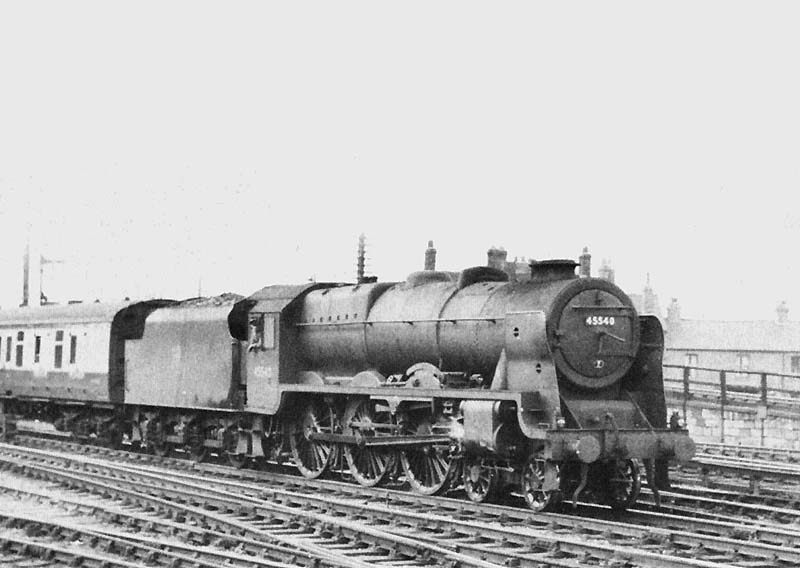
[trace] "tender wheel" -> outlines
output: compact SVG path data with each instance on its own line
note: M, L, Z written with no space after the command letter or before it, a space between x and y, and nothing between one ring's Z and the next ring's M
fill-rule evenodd
M387 448L363 446L348 444L344 446L344 452L351 474L358 483L366 487L374 486L382 482L393 467L395 462L395 452ZM343 429L344 434L369 439L375 437L382 426L391 426L391 416L388 411L377 409L374 401L359 399L350 402L346 408ZM383 434L389 435L390 431L388 427Z
M450 449L449 444L439 445L429 444L418 446L411 446L401 451L400 456L403 469L406 478L413 491L425 495L433 495L443 493L449 488L453 473L453 461L450 456ZM432 436L433 429L428 419L423 419L418 423L405 430L405 435L411 434L419 436Z
M638 497L641 486L640 466L637 460L619 460L610 462L606 465L607 477L607 483L603 492L603 502L616 510L625 510L633 504Z
M248 457L244 454L227 453L227 457L228 463L233 467L237 469L242 469L246 467L248 463Z
M100 425L98 439L101 445L107 448L118 450L122 448L123 435L121 427L117 421L111 420Z
M465 492L469 499L476 503L481 503L488 502L494 499L497 493L499 478L497 470L494 466L489 464L484 458L474 457L469 457L464 460L463 477L463 483Z
M223 436L223 451L225 458L231 466L237 469L242 469L248 464L248 456L244 453L237 453L238 439L239 435L238 428L234 426L225 429Z
M169 443L166 439L167 435L166 427L161 419L150 419L147 424L147 445L149 452L161 457L166 457L170 455L171 447Z
M209 453L208 448L204 446L205 435L201 424L193 423L188 427L187 438L187 445L186 450L191 460L197 463L203 463L207 458Z
M319 405L309 405L301 414L300 419L294 424L290 437L290 443L295 465L304 477L311 479L317 478L323 474L334 460L335 454L335 446L329 442L314 441L310 439L311 434L318 433L334 434L335 424L335 415L331 407Z
M560 473L559 466L553 462L537 455L532 455L526 462L522 470L521 491L527 505L531 509L537 512L551 510L561 502L560 483Z

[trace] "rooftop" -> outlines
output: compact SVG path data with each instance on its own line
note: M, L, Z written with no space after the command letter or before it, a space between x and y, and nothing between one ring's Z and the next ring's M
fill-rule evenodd
M667 328L666 343L668 349L695 350L756 351L784 352L789 351L800 352L800 321L792 321L780 322L772 320L740 321L716 321L681 319L677 325L670 321Z

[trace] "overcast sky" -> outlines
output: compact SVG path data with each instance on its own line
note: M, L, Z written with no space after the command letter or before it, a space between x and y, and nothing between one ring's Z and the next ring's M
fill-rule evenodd
M34 254L66 261L44 267L45 291L51 299L186 296L234 291L246 294L266 284L354 278L357 234L367 233L370 272L391 281L421 268L426 241L433 239L439 251L438 267L451 270L484 263L489 246L505 246L511 257L574 258L588 245L597 268L605 257L616 267L618 284L630 292L641 292L647 272L663 306L678 296L684 316L723 319L773 319L778 301L788 300L791 319L800 319L800 211L796 195L800 187L800 5L793 2L283 2L0 2L0 306L9 307L21 301L21 259L28 226Z

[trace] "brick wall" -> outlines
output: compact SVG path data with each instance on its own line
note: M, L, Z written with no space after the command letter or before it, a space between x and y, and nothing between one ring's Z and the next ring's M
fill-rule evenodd
M795 449L800 449L800 410L784 407L770 407L762 405L727 405L723 411L717 403L705 400L693 400L686 403L686 419L691 437L698 443L720 443ZM683 415L684 407L682 400L668 400L668 416L676 411Z

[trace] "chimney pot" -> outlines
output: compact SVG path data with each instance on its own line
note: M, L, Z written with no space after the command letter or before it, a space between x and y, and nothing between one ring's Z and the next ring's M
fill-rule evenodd
M587 278L591 276L591 255L588 251L588 247L583 247L583 252L579 258L579 263L580 267L579 272L581 278Z
M781 301L776 310L779 323L787 323L789 319L789 309L785 300Z
M436 258L437 250L434 248L432 239L428 241L428 246L425 252L424 270L429 271L434 271L436 268Z

